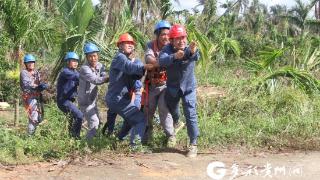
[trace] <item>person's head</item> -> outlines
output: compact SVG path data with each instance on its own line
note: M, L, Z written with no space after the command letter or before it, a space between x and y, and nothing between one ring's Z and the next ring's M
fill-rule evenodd
M78 65L79 57L75 52L67 52L65 57L64 59L67 63L67 67L71 69L76 69Z
M91 43L86 43L84 46L84 52L86 56L86 58L90 66L95 67L97 65L99 57L99 49L95 44Z
M156 24L154 29L154 33L156 36L156 38L160 46L164 46L168 44L169 42L170 44L169 37L169 31L171 27L170 23L166 21L162 20L160 21Z
M24 56L24 63L27 70L30 71L34 70L35 66L35 57L33 55L29 54L28 54Z
M133 38L130 34L126 33L119 35L119 41L118 39L117 45L120 51L122 51L124 54L129 55L133 53L134 51L135 46L135 42Z
M183 26L179 24L174 24L176 25L173 25L169 32L169 34L170 42L175 49L180 50L178 49L182 50L186 47L187 43L187 33L184 27L185 26Z

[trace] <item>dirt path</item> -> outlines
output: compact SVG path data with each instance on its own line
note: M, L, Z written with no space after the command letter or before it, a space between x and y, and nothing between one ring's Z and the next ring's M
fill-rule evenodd
M75 158L71 161L63 161L47 163L38 163L30 165L21 165L12 167L4 166L0 169L0 179L74 179L78 180L85 179L162 179L211 179L207 173L207 167L209 163L218 161L225 164L225 168L212 168L208 173L219 175L225 170L226 174L223 179L229 179L233 176L237 179L291 179L295 180L302 179L312 179L316 180L320 178L320 152L296 152L276 154L267 153L251 154L235 152L228 152L220 153L206 153L200 154L196 159L190 159L179 153L163 153L122 155L111 155L106 153L96 154L90 157L79 158ZM247 177L244 173L248 173Z

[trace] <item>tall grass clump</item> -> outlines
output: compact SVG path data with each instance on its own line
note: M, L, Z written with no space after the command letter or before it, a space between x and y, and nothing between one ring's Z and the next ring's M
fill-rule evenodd
M38 127L36 132L33 136L28 135L26 130L27 124L27 120L28 119L24 118L23 122L19 127L13 128L9 128L2 125L0 127L0 162L5 163L22 163L29 162L33 160L41 160L55 158L62 158L67 156L72 152L81 152L81 149L86 146L84 142L75 140L70 138L68 134L67 127L67 117L59 111L55 104L51 103L46 106L45 119Z
M319 107L320 99L318 96L308 96L302 91L293 88L283 87L277 90L274 94L270 94L262 92L258 92L254 89L239 87L234 89L230 89L225 98L219 99L206 99L199 103L198 111L199 123L201 134L199 141L200 147L205 148L236 146L243 146L257 148L267 148L274 147L279 148L310 149L315 150L320 149L320 133L319 126L320 124L318 119L320 111Z

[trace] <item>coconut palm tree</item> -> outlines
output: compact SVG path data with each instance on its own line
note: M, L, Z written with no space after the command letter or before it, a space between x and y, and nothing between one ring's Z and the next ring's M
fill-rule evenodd
M160 2L158 3L160 7L160 14L161 19L167 19L173 12L172 4L170 0L160 0Z
M82 48L87 39L93 38L94 34L92 30L90 31L90 23L93 21L94 15L94 8L92 4L91 0L63 0L61 1L57 1L56 4L60 13L63 25L61 28L63 28L64 35L64 40L61 45L59 57L56 63L51 76L51 81L55 80L60 70L63 65L64 59L63 61L64 56L67 51L73 51L82 52ZM91 29L96 31L96 27L91 27Z
M320 0L318 0L318 1L315 5L315 15L316 19L320 19Z
M280 39L280 43L281 43L287 39L288 39L289 31L289 25L288 18L286 18L289 12L288 11L287 7L283 5L275 5L270 7L270 13L268 19L269 20L267 24L268 33L267 34L271 37L269 38L278 43Z
M32 6L26 1L12 0L1 0L0 7L0 17L3 24L3 30L7 32L10 38L13 43L13 47L12 47L14 54L13 58L16 65L15 69L5 74L15 74L15 76L12 76L13 80L13 86L18 87L19 74L22 62L22 58L24 53L23 50L34 51L40 46L49 48L54 36L58 34L55 29L55 22L53 18L44 15L44 12L38 3L33 3ZM19 112L18 108L19 102L18 92L19 88L13 88L11 92L15 98L16 105L16 111L14 112ZM15 113L16 119L19 119L19 113Z
M202 10L202 14L208 16L213 16L213 18L216 14L217 6L217 0L198 0L199 4L199 5L203 5L204 7L203 12Z
M8 33L14 44L15 60L21 64L23 49L32 50L39 50L33 47L45 46L43 47L49 47L54 38L54 35L58 35L55 29L56 20L48 16L45 16L43 11L39 4L35 3L31 6L25 1L21 2L16 0L2 0L2 2L0 5L0 11L2 15L3 29Z
M214 22L213 22L216 17L217 4L217 0L198 0L199 4L204 6L203 12L202 10L203 21L206 22L205 25L205 32L207 32L211 27Z
M308 25L312 25L308 19L308 14L311 10L318 0L313 0L308 4L303 3L303 1L301 0L295 0L296 4L293 8L290 9L290 13L287 17L290 21L292 25L293 29L296 33L297 34L303 34L305 30Z
M264 29L265 22L267 13L268 13L267 8L265 5L260 3L259 0L253 0L249 8L248 13L247 11L244 15L244 23L246 27L247 30L254 33L256 35L258 35L265 32L262 32Z

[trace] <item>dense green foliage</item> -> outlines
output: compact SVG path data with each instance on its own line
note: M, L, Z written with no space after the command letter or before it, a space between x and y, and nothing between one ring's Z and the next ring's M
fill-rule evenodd
M56 0L46 4L42 1L0 0L0 99L11 102L18 97L18 72L23 66L21 62L23 54L32 53L36 55L39 67L49 68L48 77L53 88L55 79L63 64L64 53L68 50L73 50L80 54L83 63L82 46L87 41L95 42L101 49L100 59L107 67L117 49L115 45L119 34L130 31L138 43L136 53L138 57L143 57L144 43L153 37L152 27L159 19L164 18L172 22L186 25L188 32L188 40L197 42L201 57L196 69L199 86L218 86L223 89L225 97L198 98L198 115L201 133L199 144L201 149L235 146L270 148L320 149L319 135L320 95L319 69L320 57L320 20L307 15L319 1L313 0L305 4L300 0L296 0L296 5L291 8L278 5L268 8L257 0L250 1L244 0L228 1L220 6L228 10L221 16L216 15L217 0L198 1L205 6L203 12L173 11L171 2L167 0L152 0L144 1L116 0L102 1L100 5L93 7L91 1ZM107 150L126 151L126 143L120 143L100 135L90 144L84 140L76 141L69 138L66 132L66 118L56 107L52 100L46 107L46 121L39 128L35 136L29 137L25 133L26 117L21 118L21 124L17 127L12 127L8 119L0 118L0 162L25 162L26 158L43 159L64 157L76 153L86 153ZM151 146L154 150L164 148L164 136L159 127L154 142ZM178 135L180 147L186 145L187 138L185 129ZM105 88L100 88L101 94L105 94Z

